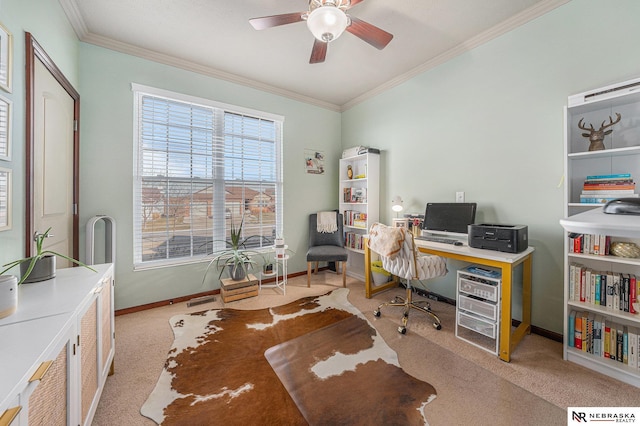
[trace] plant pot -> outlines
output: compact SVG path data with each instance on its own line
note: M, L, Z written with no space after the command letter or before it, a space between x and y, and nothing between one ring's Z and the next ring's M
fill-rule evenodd
M39 259L36 263L33 269L27 278L22 283L30 283L43 281L51 279L56 276L56 257L53 255L46 255ZM20 267L21 277L25 274L29 266L30 262L29 261L21 263Z
M12 275L2 275L0 278L0 318L6 317L16 312L18 301L18 278Z
M228 269L230 277L233 281L239 281L245 279L246 275L246 269L239 265L228 265Z

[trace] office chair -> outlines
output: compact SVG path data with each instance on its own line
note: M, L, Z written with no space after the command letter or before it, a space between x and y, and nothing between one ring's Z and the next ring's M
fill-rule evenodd
M375 317L380 317L382 306L399 306L404 307L402 325L398 327L398 332L402 334L406 333L410 309L415 309L432 317L434 329L441 330L441 323L439 318L431 309L430 304L426 301L413 301L412 296L413 290L412 281L418 280L420 281L445 275L447 271L445 260L439 256L419 254L415 244L413 234L404 228L391 227L376 223L371 226L369 236L369 248L381 256L383 268L393 275L406 281L406 298L397 296L389 302L380 304L374 312Z
M317 214L313 214L309 215L309 241L307 255L307 261L308 265L307 272L307 283L309 288L311 283L312 263L315 262L315 273L318 274L318 266L320 261L332 262L336 262L336 273L338 273L337 263L342 261L342 267L343 287L346 287L346 263L348 259L348 250L344 247L343 224L343 215L336 213L337 225L337 230L333 232L318 232Z

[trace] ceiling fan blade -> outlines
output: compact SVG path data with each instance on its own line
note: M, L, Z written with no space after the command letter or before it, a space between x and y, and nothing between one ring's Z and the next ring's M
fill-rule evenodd
M383 49L393 39L393 35L373 25L352 16L349 16L351 23L345 30L360 38L378 49Z
M250 19L249 21L256 30L260 30L283 25L288 24L299 22L304 20L302 16L305 12L295 12L297 13L292 13L269 16L254 18Z
M310 59L310 64L321 63L325 61L328 43L321 41L317 39L314 39L314 43Z

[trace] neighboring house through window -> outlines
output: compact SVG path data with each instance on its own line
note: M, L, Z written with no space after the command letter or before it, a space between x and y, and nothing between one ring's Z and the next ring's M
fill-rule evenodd
M135 116L134 131L134 266L141 268L198 261L211 252L224 248L228 239L231 224L238 226L243 221L244 238L249 237L251 249L273 245L273 237L282 231L282 117L149 87L133 84Z

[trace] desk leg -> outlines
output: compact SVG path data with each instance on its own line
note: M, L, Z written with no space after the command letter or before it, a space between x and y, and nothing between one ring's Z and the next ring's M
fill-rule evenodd
M502 289L501 312L501 320L499 337L500 339L500 351L499 356L503 361L510 362L510 353L526 334L530 334L531 326L531 300L532 278L532 256L528 255L523 262L522 280L523 282L522 305L522 321L515 330L511 331L512 313L512 301L513 265L507 264L502 267Z
M365 286L365 294L366 298L370 299L372 295L371 282L371 252L368 246L368 240L369 239L365 238L364 243L364 264Z
M512 295L512 275L513 271L510 264L505 264L502 266L501 301L501 315L499 337L499 356L503 361L510 362L511 340L512 305L511 301Z

